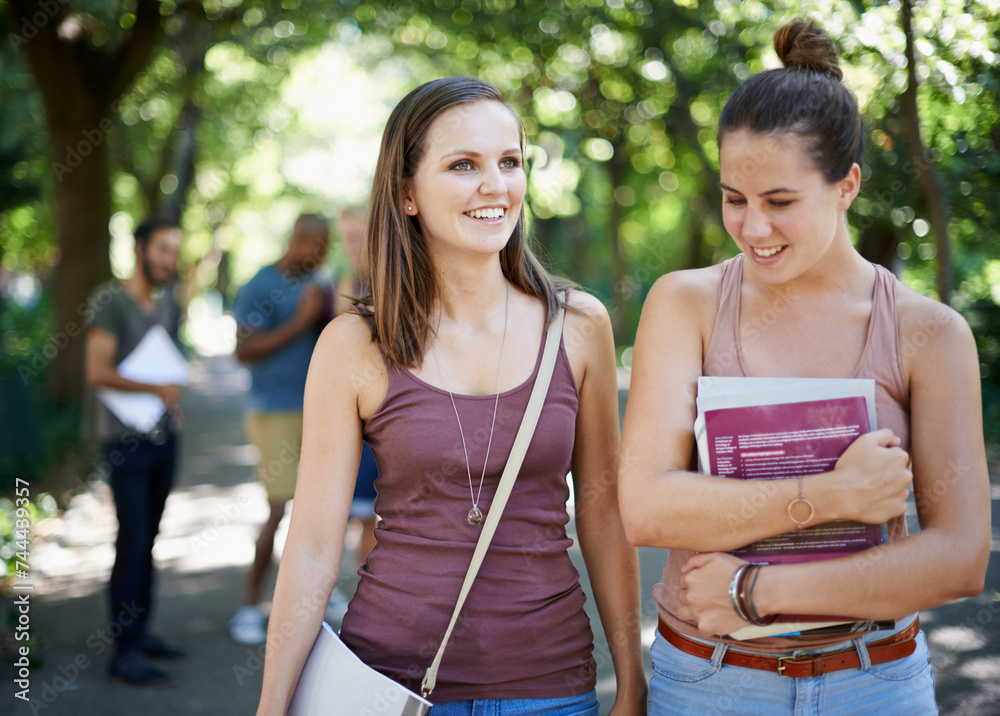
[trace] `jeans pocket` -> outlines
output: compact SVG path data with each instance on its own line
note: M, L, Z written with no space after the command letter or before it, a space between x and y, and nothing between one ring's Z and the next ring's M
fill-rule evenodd
M651 652L652 668L658 675L676 682L691 683L702 681L718 672L719 668L710 661L684 652L673 646L657 635Z
M920 632L916 638L916 648L912 654L903 658L869 667L864 673L886 681L907 681L918 678L925 673L929 673L931 669L931 663L924 633Z

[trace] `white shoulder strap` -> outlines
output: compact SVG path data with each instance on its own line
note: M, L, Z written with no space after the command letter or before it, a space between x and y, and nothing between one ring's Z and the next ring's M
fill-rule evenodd
M562 333L565 310L561 305L549 326L541 363L527 407L495 495L487 516L451 619L437 653L422 682L421 693L426 698L435 687L437 673L447 644L462 608L490 544L531 440L547 393L556 360Z

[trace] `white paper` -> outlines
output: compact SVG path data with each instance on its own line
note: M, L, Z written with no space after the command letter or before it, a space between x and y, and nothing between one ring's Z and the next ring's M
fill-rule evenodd
M128 379L153 385L186 384L189 380L189 370L187 362L163 326L158 324L150 328L136 347L117 367L118 374ZM155 394L100 388L96 391L100 399L125 426L144 432L152 430L166 411L164 403Z

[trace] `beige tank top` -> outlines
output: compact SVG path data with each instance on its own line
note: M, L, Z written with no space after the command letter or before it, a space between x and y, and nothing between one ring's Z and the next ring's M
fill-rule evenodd
M889 427L900 438L903 449L909 450L909 398L902 367L896 308L896 279L889 271L876 264L876 278L866 342L857 366L848 378L874 378L876 386L876 414L879 428ZM724 262L719 295L719 307L711 340L703 362L703 375L708 376L749 376L740 346L739 323L744 256L741 254ZM781 653L801 649L823 648L845 641L844 636L770 638L741 641L715 637L700 631L694 624L681 620L675 616L678 606L678 584L680 569L693 552L672 548L663 572L663 582L655 586L653 591L661 618L675 630L686 635L710 641L724 641L738 649L766 653ZM907 535L906 518L900 517L888 522L888 540L893 541Z

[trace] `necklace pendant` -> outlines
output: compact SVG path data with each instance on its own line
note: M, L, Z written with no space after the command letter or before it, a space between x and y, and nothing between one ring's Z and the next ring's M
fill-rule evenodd
M474 507L468 511L467 519L468 523L472 526L477 526L482 523L483 519L483 513L478 507Z

